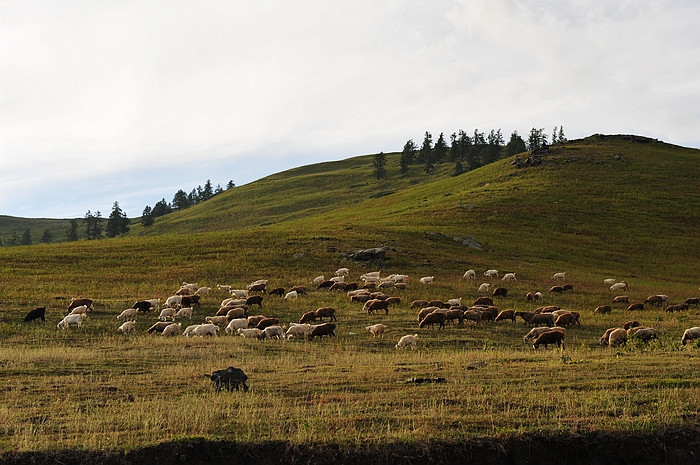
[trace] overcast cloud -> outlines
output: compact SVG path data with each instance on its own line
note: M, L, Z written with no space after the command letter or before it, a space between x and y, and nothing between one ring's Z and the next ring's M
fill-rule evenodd
M532 126L546 130L561 124L570 139L597 133L634 133L681 145L700 148L700 3L696 1L547 0L381 1L247 1L0 1L0 214L27 217L82 217L88 209L107 216L115 200L131 218L180 189L188 192L209 179L215 184L244 184L290 167L370 153L400 151L408 138L420 143L426 130L432 133L500 129L506 138L515 130L526 136Z

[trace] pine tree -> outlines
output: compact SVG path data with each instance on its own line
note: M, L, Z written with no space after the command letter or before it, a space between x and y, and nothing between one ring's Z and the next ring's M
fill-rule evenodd
M210 199L214 194L212 184L210 180L208 179L205 183L204 187L201 192L200 197L200 201L204 201Z
M52 234L48 229L46 229L43 234L41 240L42 243L51 243L53 239Z
M386 177L386 158L385 153L381 152L373 156L372 162L374 169L376 178L381 179Z
M544 128L538 129L532 128L529 135L527 147L529 151L532 151L547 145L547 137L544 133Z
M557 136L557 143L559 144L563 144L567 142L567 139L564 134L563 127L564 126L560 126L558 135Z
M526 147L525 142L518 134L515 130L511 135L509 142L506 145L504 149L504 156L508 157L520 153L527 151Z
M89 209L84 216L84 221L86 236L87 240L92 240L101 239L103 232L103 230L101 214L99 210L94 214L92 214Z
M231 189L235 187L235 185L231 179L227 184L226 189Z
M106 228L105 230L107 237L113 238L128 231L130 227L128 218L125 212L122 211L117 201L115 201L111 212L108 218Z
M432 142L432 135L426 131L423 143L418 153L417 162L424 164L427 158L429 158L432 154L433 145Z
M444 161L446 157L448 150L444 137L444 133L440 133L439 137L435 145L433 152L433 157L434 162L438 163Z
M152 210L152 214L153 218L156 218L167 214L172 213L173 209L171 205L166 202L164 198L155 204Z
M191 206L187 194L181 189L176 192L173 198L172 203L173 208L177 210L183 210Z
M409 139L404 146L401 154L400 163L401 175L407 175L409 165L413 163L414 158L417 147L412 139Z
M23 233L22 237L20 241L20 245L29 245L32 243L31 236L30 228L27 228Z
M70 222L69 228L68 228L66 233L67 241L70 242L77 241L78 239L78 221L75 219L71 219Z
M141 222L144 227L146 227L150 226L154 223L154 219L152 215L152 211L151 207L147 205L144 209L142 213Z

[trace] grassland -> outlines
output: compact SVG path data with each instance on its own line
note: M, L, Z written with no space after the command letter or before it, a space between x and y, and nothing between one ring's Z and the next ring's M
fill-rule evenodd
M594 315L592 309L612 299L603 278L626 279L630 284L630 301L642 301L648 294L666 294L675 303L698 294L700 196L698 151L656 143L597 137L555 148L543 166L517 170L506 160L457 177L443 173L434 179L371 181L368 161L356 159L304 168L226 192L208 202L159 220L151 229L134 228L128 237L111 240L0 248L0 362L4 401L0 407L0 451L127 450L189 437L248 442L281 441L297 444L415 443L538 434L574 434L604 432L657 432L679 427L698 431L700 408L699 347L679 344L683 329L700 325L700 309L671 314L655 308L633 313L617 306L610 315ZM311 341L252 341L225 335L214 339L164 338L144 333L157 316L139 318L135 335L116 334L117 314L136 300L171 295L182 281L242 286L258 278L268 278L270 287L306 285L318 274L330 275L340 266L350 267L352 279L367 271L408 273L409 289L392 292L403 300L386 315L366 315L343 294L315 290L293 302L266 296L260 312L288 322L321 305L338 309L337 338ZM566 350L534 350L522 341L525 325L503 322L418 330L412 299L461 297L466 303L478 296L476 285L460 278L467 268L512 271L519 276L499 308L534 309L523 297L530 290L545 291L545 302L581 312L582 326L568 329ZM603 331L631 319L659 329L662 338L649 344L633 343L615 350L598 346ZM214 392L204 374L231 365L241 367L249 376L250 392ZM97 307L80 330L57 330L68 297L93 297ZM379 244L390 247L385 262L357 263L347 260L342 253ZM560 296L547 294L554 271L565 271L575 291ZM194 322L214 313L224 295L213 293L195 311ZM29 309L47 305L48 323L24 324L21 319ZM417 351L394 349L400 335L419 333L420 343ZM373 339L363 327L381 321L391 328L385 339ZM404 382L410 377L444 377L447 383L416 385ZM416 280L434 274L436 284L422 287ZM462 244L467 235L481 243L481 250Z

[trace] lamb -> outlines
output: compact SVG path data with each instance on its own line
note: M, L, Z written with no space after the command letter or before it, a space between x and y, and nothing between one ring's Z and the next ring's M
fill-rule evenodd
M186 318L192 319L193 307L183 307L175 313L175 318L183 318L188 317Z
M237 330L238 335L239 335L245 338L260 338L261 334L263 334L263 330L256 328L241 328Z
M373 299L366 302L363 307L363 311L365 311L369 314L373 314L375 311L384 310L388 316L389 310L389 306L390 302L386 300Z
M120 313L121 314L116 317L117 320L132 321L136 319L138 315L139 311L138 309L134 308L129 308Z
M205 318L205 322L211 324L213 324L218 326L220 325L224 325L228 323L228 320L227 316L208 316L206 317Z
M365 330L369 332L372 336L377 337L377 336L382 337L388 328L386 325L379 323L377 324L376 324L365 327Z
M46 308L44 307L39 307L34 309L27 313L27 314L24 318L24 322L30 322L35 320L40 319L44 322L46 321L45 314Z
M225 328L225 332L228 334L234 334L239 329L243 329L248 328L248 322L247 318L235 318L230 320L228 324Z
M170 318L173 320L175 319L176 312L174 308L166 308L162 309L158 318L159 320L164 321Z
M288 340L292 338L299 338L308 339L308 336L311 331L311 324L305 324L291 323L285 334L285 338Z
M65 329L70 326L74 325L80 328L85 314L69 314L62 319L56 326L60 329Z
M216 337L219 330L218 326L214 324L200 324L195 327L187 336L202 336L200 337L209 336Z
M279 340L284 338L284 332L282 327L278 325L272 325L264 328L263 332L260 337L262 339L269 339L276 338Z
M485 293L489 291L490 284L488 283L483 283L479 286L478 291L480 293Z
M466 271L463 276L463 279L474 280L476 279L476 275L475 270L471 269L470 269Z
M523 338L523 342L528 343L533 342L542 334L549 331L558 331L564 334L566 333L566 329L562 327L535 327L530 330Z
M123 334L132 333L135 329L135 322L133 321L127 321L118 327L119 331Z
M629 299L627 295L621 295L614 297L612 302L615 303L624 303L629 304Z
M547 349L549 344L553 344L556 343L558 347L564 349L564 342L565 334L559 331L546 331L538 336L533 345L533 347L536 351L540 345L544 345Z
M515 274L516 273L507 273L503 275L502 281L514 282L517 281Z
M621 281L621 282L613 284L609 288L611 292L615 292L623 290L629 292L629 288L627 282L625 281Z
M333 307L320 307L315 312L315 317L323 322L323 318L328 317L330 321L338 321L335 315L336 311ZM387 312L388 314L388 309Z
M499 277L498 270L494 269L489 269L484 272L484 276L488 278L497 278Z
M426 277L421 277L419 280L421 284L432 284L434 279L434 276L424 276Z
M285 295L284 299L287 300L294 299L298 297L298 295L297 291L292 290Z
M700 339L700 327L692 327L686 330L685 330L683 334L681 339L681 343L685 346L689 342L691 342L697 339Z
M322 338L322 337L327 335L330 337L335 337L334 331L337 326L333 323L322 323L324 324L317 325L312 328L309 334L308 339L309 341L316 337Z
M172 323L173 322L163 321L159 321L155 323L151 326L151 327L147 329L147 333L151 334L155 332L161 333L168 325Z
M596 314L606 314L611 313L611 306L609 305L603 305L596 307L596 308L593 313Z
M320 275L318 276L312 280L311 284L315 286L316 286L325 281L325 277L322 275Z
M551 279L558 280L565 280L566 278L566 273L564 272L558 272L552 275Z
M339 269L335 271L335 275L338 276L345 276L345 277L349 276L349 269L344 267L343 268L339 268Z
M74 307L69 314L73 314L73 315L77 314L86 315L87 313L88 308L86 305L82 305L80 306Z
M406 335L402 336L398 342L395 347L398 349L407 347L411 347L414 351L416 349L417 345L418 334L411 335Z
M435 324L439 324L439 329L445 329L445 323L446 317L445 313L434 311L425 316L419 324L419 328L422 328L428 325L432 328Z
M163 329L162 334L161 332L162 336L167 337L176 336L180 334L181 323L172 323Z

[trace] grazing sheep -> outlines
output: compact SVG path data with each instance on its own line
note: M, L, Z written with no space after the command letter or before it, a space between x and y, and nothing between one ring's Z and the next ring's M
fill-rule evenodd
M231 291L232 287L229 285L225 285L217 284L216 287L223 292L229 293Z
M626 344L627 338L627 331L623 328L613 328L608 335L607 341L607 345L611 347L615 347Z
M464 311L457 307L453 307L445 311L445 322L449 321L454 323L454 320L457 320L460 325L463 324L464 315Z
M234 296L234 298L240 299L244 299L248 297L248 290L246 289L231 289L229 292L230 295Z
M419 328L422 328L428 325L432 328L435 324L439 324L439 329L445 329L445 323L446 317L445 313L434 311L425 316L419 324Z
M178 295L174 295L167 298L164 304L164 307L169 307L171 308L176 306L181 305L182 298L183 297Z
M479 297L473 302L473 306L488 305L493 305L494 303L493 299L491 297L481 296L483 297Z
M244 307L235 307L226 311L225 315L228 320L239 318L248 318L248 309ZM215 316L222 316L219 311Z
M384 310L388 316L389 310L389 301L377 299L373 299L366 302L363 307L363 311L365 311L369 314L373 314L375 311Z
M166 326L163 330L161 334L166 337L176 336L180 334L181 323L171 323L170 325Z
M413 300L410 307L411 309L424 308L428 306L428 301L426 300Z
M656 329L647 327L638 327L634 328L630 328L627 332L629 337L633 337L641 340L646 343L653 339L658 339L658 332Z
M566 329L562 327L535 327L530 330L523 338L523 342L528 343L532 343L542 334L549 331L558 331L564 334L566 333Z
M452 298L454 299L450 299L445 302L448 306L457 306L461 305L461 298Z
M621 281L621 282L613 284L609 288L611 292L615 292L623 290L629 292L629 288L627 282L625 281Z
M686 299L684 303L689 306L690 305L700 306L700 298L694 297L696 298L690 298Z
M434 311L439 310L439 308L437 307L424 307L418 312L417 319L418 322L422 321L423 318Z
M550 327L555 325L555 315L548 313L540 313L532 316L528 322L528 325L532 326L536 326L545 325Z
M182 332L181 336L190 337L192 336L192 331L198 326L200 326L197 324L193 324L195 325L190 325L186 327L186 329Z
M193 336L201 336L199 337L209 336L216 337L219 330L218 326L214 324L200 324L195 327L188 335Z
M596 308L593 313L596 314L607 314L611 313L611 306L609 305L603 305L596 307Z
M190 288L184 287L182 287L176 291L175 294L175 295L180 296L190 295L192 291L191 292Z
M499 273L498 270L494 269L489 269L484 272L484 276L488 278L497 278L499 277Z
M311 324L305 324L291 323L285 334L285 338L288 340L292 338L299 338L308 339L308 336L311 331Z
M312 285L316 286L325 281L325 277L322 275L320 275L313 279L311 283Z
M118 327L118 329L121 333L126 334L134 331L135 329L135 322L133 321L127 321Z
M214 384L215 391L221 391L223 388L231 392L234 388L237 392L242 387L244 392L247 392L249 388L246 383L248 376L240 369L231 366L223 370L216 370L210 375L206 375Z
M86 305L82 305L80 306L74 307L69 314L79 314L86 315L87 313L88 308Z
M329 279L329 281L333 282L335 284L340 283L344 283L345 279L345 276L334 276Z
M517 281L515 274L516 273L507 273L503 275L502 281L514 282Z
M678 304L670 305L666 307L665 311L671 313L677 311L681 311L686 310L688 309L688 305L684 303L682 304Z
M303 324L316 321L316 312L314 311L310 311L305 313L301 316L301 317L299 321L300 324Z
M482 320L491 321L495 321L495 319L498 315L499 311L497 307L490 305L491 306L483 307L479 307L481 312L481 318Z
M246 305L246 298L228 298L224 300L220 303L220 307L235 307L242 306Z
M255 315L253 316L249 316L248 319L248 326L249 328L253 328L257 327L258 323L263 320L267 318L265 315Z
M645 304L648 304L654 306L660 306L663 304L664 300L660 295L652 295L647 297L644 301Z
M83 318L86 316L83 314L69 314L62 319L56 326L60 329L65 329L70 326L74 325L80 328L82 324Z
M295 299L299 296L298 295L297 291L292 290L286 294L284 298L286 300Z
M336 311L333 307L320 307L315 312L315 317L323 323L323 318L329 318L330 321L338 321L335 315ZM388 314L388 309L387 312Z
M242 337L251 339L254 338L259 339L262 334L263 334L263 330L256 328L239 328L237 331L238 335L242 336Z
M135 308L129 308L120 313L121 314L116 317L117 320L132 321L136 319L138 315L139 311Z
M77 298L72 298L70 303L67 309L69 311L73 310L76 307L84 305L86 306L88 310L94 310L93 305L93 300L88 298L83 298L75 299Z
M193 307L183 307L175 313L175 319L180 318L184 318L186 317L191 320L192 319Z
M691 342L697 339L700 339L700 327L692 327L685 330L683 334L681 339L681 343L685 346L689 342Z
M262 333L259 339L270 339L275 338L279 340L284 338L284 332L282 327L278 325L272 325L264 328Z
M635 328L640 326L640 324L639 322L635 320L631 320L624 323L623 327L626 331L627 330L631 328Z
M195 291L195 295L207 295L210 293L211 289L210 287L200 287Z
M39 307L34 309L27 313L27 314L24 318L24 322L30 322L35 320L40 319L44 322L46 321L45 315L46 309L45 307Z
M298 285L300 286L295 286L289 290L291 291L289 292L293 291L297 292L298 297L299 296L308 294L307 293L307 290L305 286L302 286Z
M485 293L489 291L490 285L489 283L483 283L479 286L478 291L480 293Z
M549 290L549 293L563 293L565 290L563 286L562 286L554 285L556 286L552 286Z
M248 306L257 305L260 307L262 307L263 296L257 295L253 295L255 296L251 296L247 297L245 304Z
M469 309L463 312L463 320L472 321L476 324L480 324L482 317L482 313L481 311L472 309Z
M508 319L512 321L513 323L516 321L515 310L511 309L507 309L502 311L496 316L495 321L496 322Z
M232 334L236 333L238 329L243 329L248 328L248 322L247 318L235 318L230 320L225 328L225 332L228 334Z
M383 338L384 333L387 331L388 327L383 324L379 323L377 324L376 324L365 327L365 330L369 332L372 336L376 337L378 336Z
M426 277L421 277L419 280L421 284L432 284L434 279L434 276L424 276Z
M516 317L521 317L524 321L526 325L535 314L534 312L516 311L515 314Z
M163 321L159 321L155 323L152 326L146 330L150 334L155 332L159 333L163 331L168 325L172 323L173 322Z
M543 294L539 291L538 291L534 293L534 297L533 301L537 302L542 300L543 298Z
M284 288L280 287L272 289L268 293L268 295L272 296L275 295L280 297L284 297L286 294L286 292Z
M493 290L492 295L495 297L506 297L507 294L509 290L503 287L498 287Z
M395 347L398 349L408 347L410 347L415 350L417 346L418 333L417 334L409 335L402 336L398 342Z
M324 323L319 325L313 326L308 336L308 340L311 341L315 337L321 338L324 336L335 337L334 331L337 326L333 323Z
M256 328L261 329L259 330L264 330L268 327L277 325L281 324L279 318L269 317L271 318L265 318L261 320L257 323Z
M611 285L615 283L616 281L616 279L612 278L606 278L608 279L604 279L603 282L608 285Z
M568 312L557 316L555 320L554 325L564 327L569 326L573 324L577 324L578 322L577 316L570 312Z
M465 272L463 276L463 279L474 280L476 279L476 275L475 270L471 269Z
M347 283L343 282L335 282L329 289L329 291L343 291L343 292L347 290Z
M199 306L200 304L200 300L201 296L197 295L194 295L190 296L182 296L180 303L181 306L186 307L192 306L194 305Z
M564 347L564 342L565 334L559 331L546 331L538 336L533 344L533 347L536 351L542 344L548 349L548 345L556 343L563 351Z
M558 272L554 274L553 274L551 278L551 279L560 280L565 280L566 278L566 273L564 272Z
M258 283L257 282L252 284L247 287L248 292L260 292L264 294L266 294L266 282L262 282Z
M351 301L355 302L364 303L371 299L371 295L369 293L365 293L363 294L359 294L351 296Z
M627 310L631 311L642 310L644 309L644 304L642 303L636 303L628 306Z
M342 276L346 277L349 276L349 269L344 267L343 268L339 268L339 269L335 271L335 275L338 276Z
M148 313L154 306L151 301L147 301L146 300L142 301L138 301L133 304L131 308L135 309L140 313Z
M205 322L209 324L217 325L218 326L222 325L226 325L229 321L226 315L222 316L209 316L205 317Z
M176 312L174 308L165 308L163 309L162 309L158 318L160 321L164 321L170 318L170 319L174 320L175 318Z
M614 297L612 302L615 303L624 303L629 304L629 299L627 295L621 295Z

